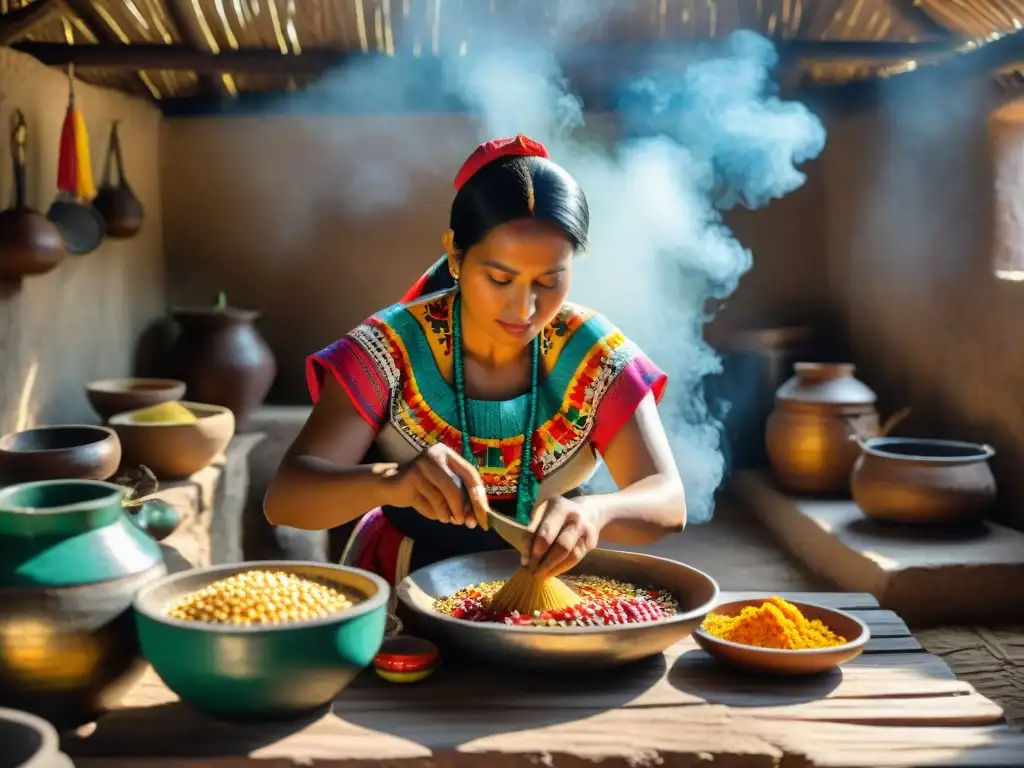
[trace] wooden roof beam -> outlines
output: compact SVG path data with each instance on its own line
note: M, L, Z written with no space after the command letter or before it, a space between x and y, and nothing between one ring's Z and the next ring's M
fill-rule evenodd
M36 2L0 16L0 45L8 45L27 34L40 25L48 21L54 16L66 10L64 0L36 0Z
M338 66L353 58L364 58L378 55L327 49L305 49L300 55L282 54L275 48L247 48L223 51L217 54L186 45L132 44L69 45L58 43L25 42L12 46L52 66L74 66L134 70L183 70L206 74L224 72L274 74L287 76L316 75ZM861 43L785 41L777 45L784 62L809 58L821 60L838 59L893 60L918 58L952 51L949 44L920 43L916 44L871 42ZM603 67L656 62L659 58L684 60L691 49L684 45L598 45L566 50L562 57L566 64L586 64ZM398 63L402 56L390 60Z
M209 47L203 42L201 34L196 31L195 14L186 8L186 0L165 0L165 9L180 38L198 50L206 51ZM222 72L215 73L198 73L198 89L200 93L211 93L221 97L230 95Z

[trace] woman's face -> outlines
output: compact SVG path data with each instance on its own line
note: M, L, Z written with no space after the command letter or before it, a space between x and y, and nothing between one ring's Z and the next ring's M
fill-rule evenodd
M500 346L525 346L556 315L566 298L569 289L573 256L573 245L558 227L547 222L525 219L494 227L482 241L467 252L458 264L459 282L467 319Z

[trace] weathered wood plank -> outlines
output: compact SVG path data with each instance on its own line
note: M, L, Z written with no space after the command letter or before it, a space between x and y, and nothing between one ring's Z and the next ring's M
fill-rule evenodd
M89 738L64 744L64 749L78 761L80 757L148 757L154 755L201 758L230 754L246 754L262 758L289 758L296 761L344 758L385 761L429 758L435 750L455 750L476 755L480 766L495 765L494 757L508 754L567 755L594 760L613 758L639 760L661 754L685 757L699 765L702 755L714 755L727 765L773 768L782 754L760 737L751 737L745 729L732 727L733 719L724 707L709 707L681 720L678 708L661 708L591 711L538 708L501 713L477 710L409 710L346 713L345 719L328 714L297 732L294 724L231 725L206 719L181 706L171 705L138 712L132 728L112 730L104 718Z
M1005 727L880 727L816 722L784 721L753 718L745 721L749 733L758 735L783 750L790 759L783 761L783 765L805 768L915 768L922 766L933 768L1000 768L1004 766L1020 766L1024 761L1024 733Z
M863 699L872 702L887 698L936 697L973 693L971 685L955 679L941 659L924 653L872 654L875 664L852 662L840 673L812 678L781 680L754 676L720 666L695 648L674 662L642 664L616 673L606 673L600 677L524 676L513 671L483 670L477 665L445 666L433 677L416 685L396 686L383 681L370 672L364 673L335 700L334 709L340 713L365 710L430 709L440 708L523 709L542 707L574 709L667 706L694 706L709 703L741 707L785 706L820 699ZM131 728L138 715L137 710L177 702L176 698L150 669L123 702L130 709L113 712L103 718L108 727Z
M697 755L714 756L716 765L766 766L783 755L806 758L804 765L837 768L901 766L1017 765L1024 752L1024 735L1003 728L957 727L897 727L835 723L816 718L791 719L709 705L696 708L660 707L603 711L545 709L517 710L499 714L480 710L423 710L373 711L326 716L298 731L286 724L232 725L210 722L181 707L164 707L149 711L130 732L103 735L103 723L91 738L65 747L80 767L88 764L84 757L146 757L158 750L168 757L206 758L233 752L267 760L278 758L299 762L332 759L395 761L447 758L454 752L476 755L477 761L433 762L428 765L494 766L502 755L554 756L556 765L564 765L561 756L595 760L671 760L671 764L702 764ZM844 718L870 717L865 702L837 702L828 706L845 707Z

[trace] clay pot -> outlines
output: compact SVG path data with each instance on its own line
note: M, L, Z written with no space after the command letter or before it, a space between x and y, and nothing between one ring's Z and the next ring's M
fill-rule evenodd
M52 479L81 479L106 480L115 474L121 461L121 445L116 433L105 427L90 425L61 425L40 427L9 434L0 439L0 485Z
M170 379L148 378L128 378L126 379L112 379L92 382L86 385L87 398L96 413L105 421L116 414L179 400L186 394L186 382Z
M73 763L60 749L59 737L53 726L46 721L28 713L10 709L0 709L0 745L4 746L0 754L0 768L74 768Z
M258 312L228 307L175 308L171 314L179 324L181 331L168 354L172 375L186 382L190 400L224 406L232 411L239 426L243 425L251 410L263 402L275 378L277 369L273 353L253 324L260 316Z
M228 446L235 432L235 417L227 407L182 401L182 404L198 418L194 423L133 422L133 412L117 414L108 422L120 439L126 464L147 466L159 480L185 478L204 468Z
M993 505L997 492L997 486L988 461L996 454L990 446L957 441L910 438L876 438L863 441L859 447L862 451L852 472L851 485L853 500L865 515L878 520L911 524L947 523L977 520Z
M860 452L859 446L849 438L856 436L865 439L882 434L874 392L854 377L855 366L847 363L815 363L801 362L794 365L795 374L776 391L776 407L767 422L766 443L769 461L779 484L786 490L801 494L829 496L848 492L851 472ZM907 415L905 411L894 416L886 426L886 431Z
M4 641L0 646L0 705L21 709L45 718L62 728L89 721L117 701L143 670L131 604L137 590L167 573L159 545L128 518L121 506L127 490L115 484L84 480L55 480L14 485L0 491L0 624L4 629Z

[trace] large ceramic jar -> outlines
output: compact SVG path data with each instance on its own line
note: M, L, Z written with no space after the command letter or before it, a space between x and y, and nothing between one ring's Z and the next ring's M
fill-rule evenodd
M254 325L260 314L254 311L219 305L210 307L178 308L170 313L180 326L180 332L169 353L170 371L174 377L186 381L188 398L193 401L227 407L234 413L237 426L241 427L252 409L261 404L269 391L277 372L276 362L271 350Z
M795 375L781 386L776 393L776 407L767 422L766 438L768 458L779 484L785 489L796 493L814 495L835 495L849 492L850 474L861 450L852 437L870 438L878 435L880 426L875 393L854 377L855 367L851 364L812 363L802 362L794 365Z
M127 489L110 483L87 480L51 480L10 486L0 491L0 705L34 713L62 727L86 722L115 702L143 669L131 606L136 590L167 573L160 546L129 520L121 505Z

